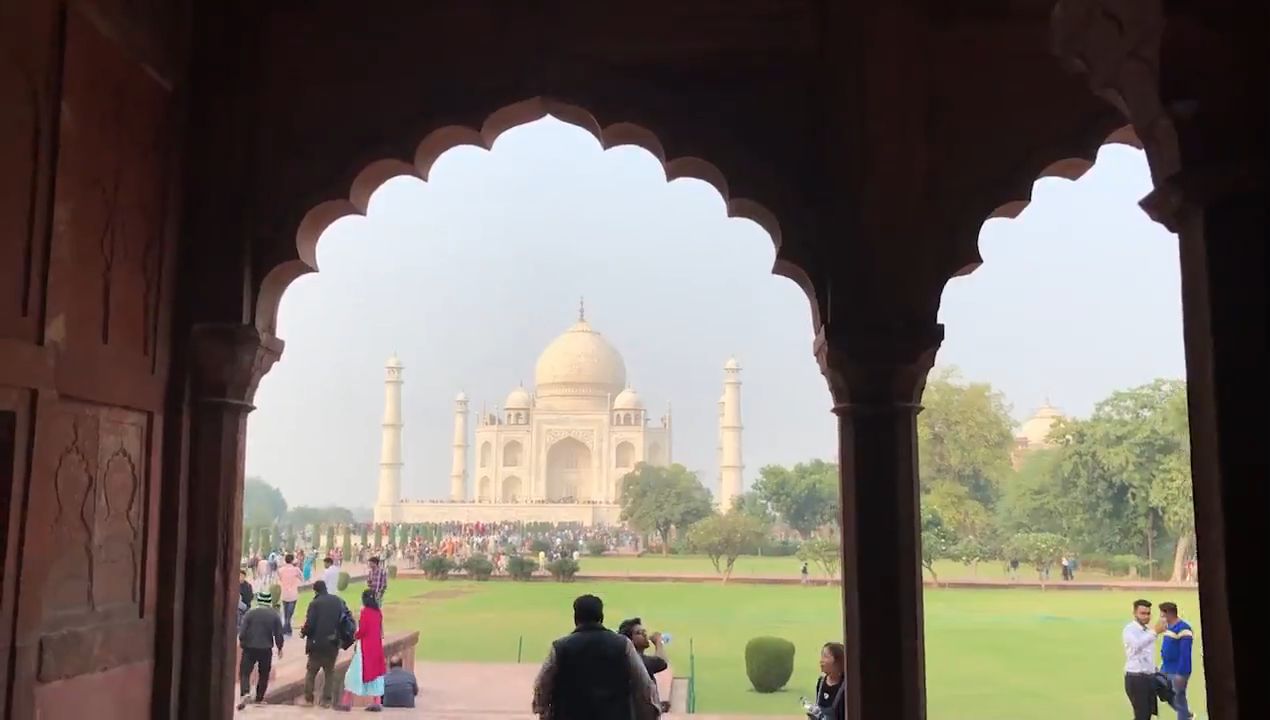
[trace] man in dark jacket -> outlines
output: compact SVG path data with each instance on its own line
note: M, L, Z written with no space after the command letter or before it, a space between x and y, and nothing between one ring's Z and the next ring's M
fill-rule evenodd
M647 720L658 717L660 705L656 688L631 640L603 627L603 604L599 597L583 594L573 604L575 631L555 641L534 683L533 712L546 720Z
M301 630L301 636L306 639L307 662L304 689L305 702L311 706L314 702L316 676L320 669L323 674L323 696L320 703L321 707L328 707L334 703L340 689L337 685L334 668L340 647L339 629L345 606L343 599L329 593L325 581L319 580L313 584L314 597L307 609L305 622Z
M281 618L272 605L272 594L268 591L262 591L256 595L257 605L243 616L239 634L242 651L240 666L240 700L237 709L242 710L251 699L250 682L253 668L259 670L254 700L258 703L263 702L267 690L271 669L273 648L276 644L279 659L281 658L284 641Z
M398 655L391 658L389 662L389 669L384 678L383 708L414 708L418 689L417 681L413 673L403 667L405 661Z

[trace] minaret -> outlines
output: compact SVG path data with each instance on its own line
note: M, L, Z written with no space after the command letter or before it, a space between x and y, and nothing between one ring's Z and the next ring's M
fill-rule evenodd
M728 512L732 509L733 499L742 493L742 475L743 471L741 437L742 432L740 394L740 366L735 358L730 358L724 366L725 376L724 380L723 411L720 424L721 461L720 466L720 491L719 504L721 512Z
M452 468L450 479L450 500L457 502L466 501L466 472L468 399L465 393L460 392L456 398L455 405Z
M374 514L375 522L395 522L394 507L401 500L401 470L402 466L401 441L403 424L401 414L401 392L403 381L403 365L395 353L386 363L384 413L382 425L381 455L378 488L378 498Z

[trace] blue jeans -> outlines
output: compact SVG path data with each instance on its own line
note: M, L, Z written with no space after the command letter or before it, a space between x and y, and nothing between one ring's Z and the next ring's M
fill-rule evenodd
M282 601L284 613L284 621L283 634L289 636L293 634L292 625L292 618L296 609L297 601Z
M1189 681L1189 675L1169 674L1167 676L1170 682L1173 683L1174 694L1174 699L1171 705L1176 710L1178 720L1189 720L1191 715L1188 704L1186 692ZM1185 684L1179 688L1178 683L1179 677Z

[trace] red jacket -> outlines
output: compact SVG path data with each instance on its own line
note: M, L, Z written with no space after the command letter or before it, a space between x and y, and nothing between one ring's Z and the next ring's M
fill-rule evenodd
M364 607L361 609L358 627L355 637L360 643L362 658L362 682L370 682L386 674L387 670L383 644L383 618L381 610Z

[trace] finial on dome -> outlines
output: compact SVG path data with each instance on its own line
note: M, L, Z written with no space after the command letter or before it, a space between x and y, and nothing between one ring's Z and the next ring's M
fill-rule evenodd
M585 314L584 297L580 297L579 301L578 318L579 322L585 322Z

